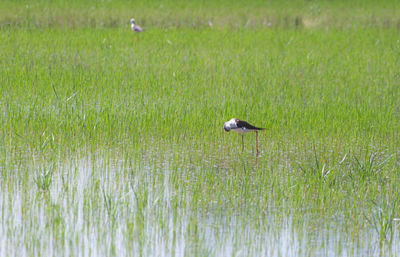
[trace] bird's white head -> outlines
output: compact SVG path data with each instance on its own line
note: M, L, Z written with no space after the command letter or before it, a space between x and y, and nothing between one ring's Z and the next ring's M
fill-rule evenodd
M235 117L234 119L233 117L232 119L226 122L225 122L223 127L226 132L231 132L229 131L233 128L237 128L236 121Z
M135 19L133 18L130 20L131 24L135 24Z

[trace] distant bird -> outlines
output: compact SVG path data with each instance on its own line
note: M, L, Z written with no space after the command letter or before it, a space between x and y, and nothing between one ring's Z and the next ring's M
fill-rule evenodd
M131 27L132 31L137 32L141 32L143 31L141 27L135 24L135 20L133 17L130 21L131 23Z
M264 130L264 128L255 127L247 122L236 118L232 118L232 119L226 122L225 122L223 127L226 132L230 132L231 130L235 132L240 133L242 137L242 150L244 149L244 145L243 138L244 134L250 132L256 132L256 147L257 153L259 153L258 148L258 131L260 130Z

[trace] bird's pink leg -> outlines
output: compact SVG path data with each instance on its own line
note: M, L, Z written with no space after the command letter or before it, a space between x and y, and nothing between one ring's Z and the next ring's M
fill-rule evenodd
M258 146L258 133L256 130L256 147L257 155L259 153Z
M243 137L244 137L242 133L242 152L244 149L244 141Z

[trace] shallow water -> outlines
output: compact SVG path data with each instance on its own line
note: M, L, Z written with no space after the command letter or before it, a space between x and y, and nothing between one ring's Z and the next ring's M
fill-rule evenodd
M262 191L274 189L271 185L260 186L259 180L267 168L262 152L257 164L251 151L236 160L229 160L227 156L213 157L199 156L193 154L151 151L137 155L105 152L72 156L66 160L54 159L50 161L38 156L19 165L4 165L2 172L2 185L0 193L0 256L105 256L292 256L397 256L400 251L398 223L394 225L390 242L379 243L380 237L373 227L364 222L351 227L340 209L335 216L326 216L324 211L317 212L305 203L302 211L295 210L290 204L290 199L281 198L279 202L275 198L265 199L269 194ZM273 172L281 172L280 179L285 180L285 169L289 166L282 161Z

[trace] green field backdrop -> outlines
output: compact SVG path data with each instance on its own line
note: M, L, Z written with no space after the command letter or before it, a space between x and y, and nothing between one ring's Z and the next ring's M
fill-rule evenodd
M396 1L145 1L4 1L0 2L0 202L0 256L348 256L399 256L400 162L400 3ZM245 135L243 152L240 135L223 132L223 123L234 116L266 129L258 134L260 154L256 154L254 134ZM129 22L133 16L144 29L144 33L132 33Z

